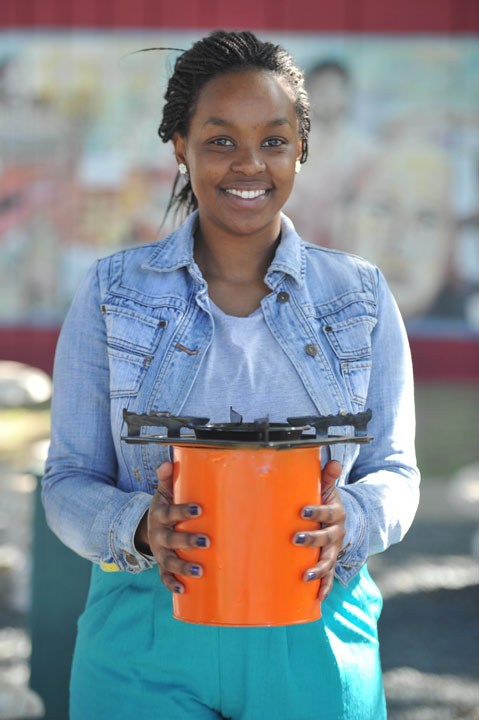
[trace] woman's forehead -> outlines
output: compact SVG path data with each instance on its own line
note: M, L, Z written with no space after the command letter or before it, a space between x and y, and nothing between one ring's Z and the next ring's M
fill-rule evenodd
M273 73L262 71L253 70L223 74L212 79L200 91L192 120L203 126L208 123L219 125L234 124L241 114L249 116L252 124L276 125L289 124L296 127L297 123L295 106L292 94L284 81Z

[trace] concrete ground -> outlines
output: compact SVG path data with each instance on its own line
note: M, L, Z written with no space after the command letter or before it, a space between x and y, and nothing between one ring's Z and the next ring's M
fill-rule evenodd
M467 472L469 498L459 498L459 476L449 482L428 480L423 482L421 502L415 522L403 542L370 560L369 567L384 596L384 605L379 627L384 679L390 720L452 720L465 718L479 720L479 556L477 552L479 520L478 504L479 482L479 466L471 466ZM462 483L462 494L467 490Z

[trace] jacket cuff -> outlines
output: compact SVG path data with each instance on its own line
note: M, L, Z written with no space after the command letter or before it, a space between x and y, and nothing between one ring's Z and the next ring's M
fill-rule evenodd
M103 558L100 563L100 568L106 572L125 571L136 573L152 567L155 562L153 557L139 552L134 543L135 534L142 517L148 509L152 498L151 494L138 492L131 495L130 499L123 507L116 517L110 532L110 540L109 544L110 556Z
M346 519L345 526L346 532L343 543L343 547L338 556L335 568L335 576L343 586L347 586L349 582L359 571L366 561L368 556L368 548L367 525L365 514L356 498L348 492L347 486L337 487L341 495L341 499L346 513Z

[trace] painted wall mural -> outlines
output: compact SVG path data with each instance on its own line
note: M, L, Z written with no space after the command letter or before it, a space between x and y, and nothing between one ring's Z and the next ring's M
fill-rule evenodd
M479 334L479 49L471 37L317 35L265 33L259 35L283 43L306 71L312 106L310 156L298 177L287 210L304 239L364 256L378 264L387 277L412 333ZM187 48L197 36L190 32L42 32L0 33L0 325L52 327L60 323L82 276L91 262L120 248L146 243L166 234L175 220L162 221L176 169L171 147L163 145L157 135L167 77L176 56L174 51L131 54L148 47Z

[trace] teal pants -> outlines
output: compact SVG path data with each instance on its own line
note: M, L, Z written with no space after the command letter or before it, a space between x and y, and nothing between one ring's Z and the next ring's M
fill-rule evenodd
M86 609L80 619L71 680L71 720L211 720L223 717L235 720L384 720L386 715L377 636L377 621L383 600L365 567L346 589L336 581L329 597L322 607L323 617L317 622L272 628L234 628L193 625L173 619L171 595L162 584L155 568L136 575L125 573L104 573L95 565Z

